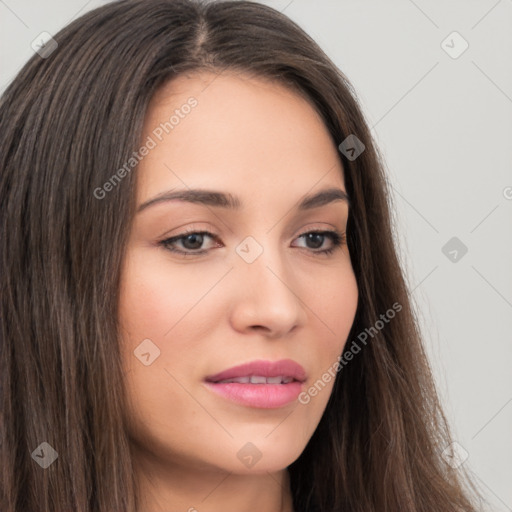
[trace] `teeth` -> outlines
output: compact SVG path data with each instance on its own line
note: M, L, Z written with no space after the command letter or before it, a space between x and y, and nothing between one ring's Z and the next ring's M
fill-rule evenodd
M254 384L285 384L293 381L294 379L291 377L278 376L274 377L254 376L248 376L242 377L222 380L218 383L240 383L245 384L249 383Z
M242 377L230 379L228 379L220 381L222 383L241 383L245 384L250 382L250 377L246 376L248 377Z

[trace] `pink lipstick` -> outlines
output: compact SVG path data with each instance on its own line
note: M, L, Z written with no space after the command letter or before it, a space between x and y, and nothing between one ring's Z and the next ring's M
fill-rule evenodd
M303 382L307 379L304 367L289 359L274 362L262 360L255 361L230 368L214 375L209 376L205 379L207 387L214 392L234 402L251 407L272 409L282 407L296 400L301 391Z

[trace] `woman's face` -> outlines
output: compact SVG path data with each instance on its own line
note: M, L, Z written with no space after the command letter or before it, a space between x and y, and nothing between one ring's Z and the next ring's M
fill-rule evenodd
M150 104L142 140L147 152L138 166L137 204L141 207L134 220L122 272L120 307L123 359L130 403L130 434L140 458L180 471L221 470L241 474L280 471L298 458L319 423L332 390L334 378L322 380L342 352L355 315L358 293L347 244L337 247L331 232L346 233L348 214L343 173L337 149L321 119L307 101L282 86L244 76L203 74L179 77L158 91ZM164 198L170 193L190 194L196 190L216 192L186 200ZM330 188L340 193L328 196L300 207L304 200ZM219 372L257 361L261 364L219 376ZM219 383L221 377L237 378L237 382ZM227 205L224 195L235 200L237 207ZM317 382L316 393L307 392ZM271 365L286 359L290 364Z

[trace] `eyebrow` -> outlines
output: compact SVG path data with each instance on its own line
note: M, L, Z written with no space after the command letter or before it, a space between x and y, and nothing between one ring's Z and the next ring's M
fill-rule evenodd
M239 198L230 194L211 190L197 189L186 189L188 190L166 191L143 203L138 208L137 213L142 211L153 205L174 200L183 201L207 206L218 207L234 210L241 210L242 204ZM296 207L300 211L308 210L323 206L338 201L343 201L350 207L351 202L349 196L344 190L337 188L327 188L316 193L305 196Z

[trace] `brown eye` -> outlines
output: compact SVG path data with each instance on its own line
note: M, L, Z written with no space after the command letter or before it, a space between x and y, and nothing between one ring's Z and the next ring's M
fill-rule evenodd
M345 234L338 233L337 231L311 231L306 233L301 234L298 238L301 238L305 240L308 249L318 249L322 247L326 239L331 240L331 246L325 249L315 250L311 252L323 254L329 254L333 252L338 248L345 243Z
M187 249L195 250L200 248L202 244L204 239L204 234L195 233L194 234L190 234L184 237L182 237L182 242L183 246Z
M326 235L322 233L316 232L311 232L302 236L305 236L305 240L309 243L311 243L312 247L310 248L316 249L321 248L323 244L326 237Z
M207 248L201 250L205 239L209 238L213 240L217 238L214 235L205 231L198 232L194 231L192 232L187 232L165 240L161 241L160 244L170 251L178 253L187 256L199 255L208 252Z

